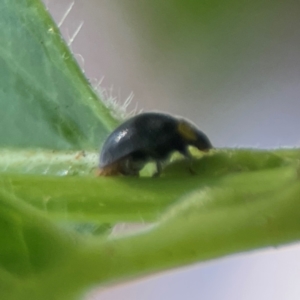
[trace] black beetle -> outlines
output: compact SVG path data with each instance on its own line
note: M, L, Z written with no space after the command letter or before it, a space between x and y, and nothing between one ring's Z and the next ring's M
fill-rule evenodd
M136 115L123 123L110 134L103 145L100 157L100 167L98 175L103 176L120 175L137 175L147 162L152 161L156 161L157 171L154 176L158 176L161 172L162 168L162 162L168 158L172 152L178 151L191 161L191 155L188 150L188 146L194 146L203 151L207 151L213 147L207 136L194 125L185 119L180 118L176 118L170 115L156 112L149 112Z

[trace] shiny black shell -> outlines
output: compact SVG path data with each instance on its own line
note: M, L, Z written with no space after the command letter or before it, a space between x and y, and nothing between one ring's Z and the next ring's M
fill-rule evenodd
M139 114L133 117L124 122L111 133L106 140L103 145L100 157L100 163L99 165L101 169L106 167L126 158L130 158L131 161L145 163L150 160L159 161L163 161L169 156L171 152L178 151L187 157L187 147L194 144L201 150L211 149L212 145L206 135L200 131L192 124L185 120L184 121L195 133L197 138L196 141L190 142L178 131L178 123L182 120L167 114L152 112Z

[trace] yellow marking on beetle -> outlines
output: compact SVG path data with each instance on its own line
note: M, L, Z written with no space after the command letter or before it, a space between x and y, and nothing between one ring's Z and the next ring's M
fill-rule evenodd
M197 138L196 134L193 128L188 124L184 121L179 121L178 128L178 132L187 140L191 141L195 141Z

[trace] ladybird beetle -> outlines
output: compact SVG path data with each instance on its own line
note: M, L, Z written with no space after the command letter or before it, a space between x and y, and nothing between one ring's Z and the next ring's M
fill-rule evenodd
M130 175L137 176L146 163L150 161L156 162L157 171L154 176L160 175L162 168L162 162L166 160L174 151L178 151L191 161L192 157L188 150L188 146L194 146L203 151L207 151L212 148L212 144L206 135L198 129L195 125L184 119L175 117L163 113L150 112L139 114L127 120L113 131L108 137L103 145L100 157L99 171L98 175L102 176L125 175Z

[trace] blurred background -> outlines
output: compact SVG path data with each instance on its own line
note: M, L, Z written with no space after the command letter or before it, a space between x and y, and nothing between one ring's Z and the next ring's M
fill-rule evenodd
M99 83L105 96L116 98L120 104L127 104L126 100L135 94L127 109L128 113L134 110L160 110L183 116L195 122L210 138L215 147L248 147L263 148L300 146L300 2L296 0L251 0L200 0L133 1L129 0L116 1L108 0L44 0L90 82L96 87ZM300 246L296 244L275 249L267 249L233 256L154 276L93 293L89 298L94 300L127 299L135 300L188 299L228 299L233 300L264 299L300 299Z

